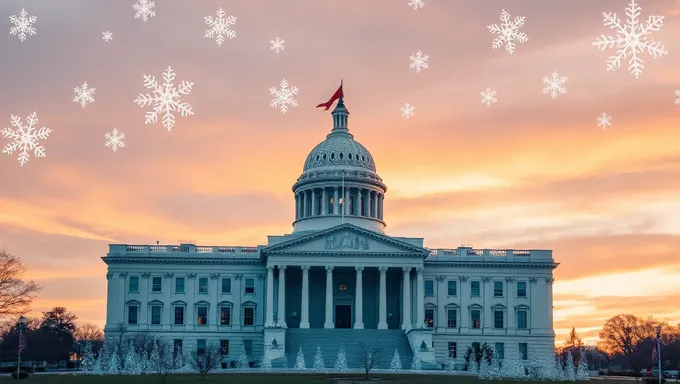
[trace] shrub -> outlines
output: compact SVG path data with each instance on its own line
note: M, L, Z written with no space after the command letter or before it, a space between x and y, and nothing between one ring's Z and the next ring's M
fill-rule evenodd
M24 370L20 370L19 373L19 379L24 379L28 378L29 374L29 372ZM12 372L12 377L13 379L17 379L17 374L16 370Z

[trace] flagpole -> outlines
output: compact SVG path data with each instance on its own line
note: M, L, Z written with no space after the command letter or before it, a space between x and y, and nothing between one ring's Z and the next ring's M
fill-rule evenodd
M343 169L342 178L342 196L343 202L342 206L341 219L341 224L344 224L344 214L346 201L345 200L345 188L344 184L345 172Z
M657 345L657 349L658 369L658 384L662 384L662 378L663 374L661 368L662 364L661 363L661 356L660 343L661 325L658 325L657 328L657 341L656 339Z

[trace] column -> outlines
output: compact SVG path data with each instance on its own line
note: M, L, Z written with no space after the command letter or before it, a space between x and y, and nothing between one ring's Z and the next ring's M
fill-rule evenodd
M554 338L553 323L554 325L553 314L554 309L553 300L553 284L555 280L553 277L546 277L544 280L546 284L545 290L544 297L546 301L545 306L546 306L545 311L547 311L548 316L547 319L547 324L545 324L545 332L551 334Z
M278 321L277 326L284 328L287 327L285 319L286 314L285 309L285 273L286 265L278 265L279 273L279 279L278 302Z
M333 209L333 213L334 215L338 215L339 213L339 189L340 188L336 187L334 189Z
M531 332L534 332L535 325L533 324L538 324L538 320L535 314L540 312L533 309L538 305L537 301L534 297L538 288L537 285L538 278L534 277L529 277L529 284L528 288L529 302L530 309L528 315L528 326L531 330Z
M515 316L515 308L514 299L516 295L515 292L514 277L509 276L505 278L506 282L506 293L507 321L506 328L508 332L514 334L516 325Z
M116 287L116 281L114 272L106 272L107 284L107 301L106 320L106 324L111 325L117 322L117 314L114 307L125 300L118 299L118 295L123 294L125 291L118 291L118 287Z
M302 284L301 313L301 317L300 328L310 328L309 319L309 271L310 267L307 265L302 265Z
M483 308L482 310L483 314L482 328L486 334L486 332L490 332L493 325L493 316L491 308L491 304L493 291L492 282L492 278L488 276L482 278L482 286Z
M437 286L436 290L437 298L437 315L436 324L437 328L443 329L448 327L448 315L446 307L446 301L448 294L447 283L446 276L442 275L436 276Z
M356 311L355 318L354 329L364 329L363 318L363 272L364 266L355 266L356 274L356 295L355 306L356 304L355 313Z
M324 328L334 328L333 315L333 266L325 266L326 274L326 287L325 310L325 317ZM337 187L335 191L337 197ZM337 204L334 206L337 207Z
M266 317L265 328L275 327L274 320L274 276L273 272L274 268L274 265L267 265L267 278L266 285L267 283L266 294Z
M303 217L308 217L309 215L309 213L307 201L307 192L305 191L302 192L303 202Z
M388 326L386 322L386 277L387 267L379 267L380 276L379 279L379 319L377 327L379 329L388 329Z
M470 294L468 280L470 279L466 276L459 276L459 286L458 288L459 300L460 309L459 307L460 325L461 333L469 333L470 321L470 316L469 309L467 305L462 304L466 302L469 303Z
M364 208L365 216L367 217L371 217L370 212L370 196L371 192L370 190L366 190L366 196L364 200Z
M141 325L148 326L149 322L147 319L149 310L148 304L149 300L149 295L148 293L150 289L149 287L151 279L150 277L150 273L141 273L141 280L139 284L140 296L140 305L138 311L138 324Z
M321 215L325 215L324 216L328 214L328 198L327 189L325 186L322 190L322 210Z
M209 287L210 303L210 317L208 323L210 329L217 330L217 328L220 323L219 321L220 317L219 308L217 307L218 299L218 291L219 287L218 283L219 281L220 273L211 273L210 276L211 282ZM169 277L172 278L172 274L166 274L166 278L169 275Z
M369 216L374 218L376 217L375 212L375 206L376 208L375 201L375 196L376 196L375 192L371 191L369 193Z
M357 215L360 216L363 214L361 212L362 210L364 198L363 200L363 190L360 188L358 188L357 191Z
M312 189L311 194L311 216L315 216L318 214L317 209L317 208L316 190Z
M295 194L295 218L296 220L299 219L299 199L299 194Z
M383 220L383 204L384 196L383 194L379 194L378 197L378 209L379 213L378 218L381 220Z
M241 309L243 289L242 286L242 274L235 274L233 279L234 285L232 288L233 303L231 321L232 329L238 329L241 325Z
M195 286L196 281L195 281L197 274L195 273L188 273L185 287L187 294L186 293L187 301L187 305L185 311L185 324L188 326L194 326L196 321L195 296L196 287ZM191 329L194 327L189 327L187 328Z
M416 269L417 274L417 278L416 282L417 286L416 297L416 329L420 329L425 327L424 322L425 322L424 309L424 280L423 276L424 268L420 267Z
M409 330L412 328L411 319L411 302L410 298L411 294L410 285L410 275L411 267L402 267L403 275L403 291L402 296L403 300L402 309L403 311L401 328L404 330Z
M343 208L345 216L350 214L349 208L350 208L349 200L350 194L350 188L345 187L347 188L345 188L343 203Z

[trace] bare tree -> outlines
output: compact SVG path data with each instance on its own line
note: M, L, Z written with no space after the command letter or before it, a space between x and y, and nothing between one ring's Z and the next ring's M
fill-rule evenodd
M380 363L381 359L381 354L382 350L378 347L374 345L367 345L361 342L359 353L359 358L363 365L366 379L368 379L370 371L376 367Z
M118 356L118 360L124 365L127 340L126 336L127 332L127 328L123 322L119 322L115 327L115 331L111 332L113 334L106 335L105 344L108 344L110 350L115 350Z
M640 357L641 353L641 348L646 340L655 337L655 331L656 323L650 319L644 320L633 315L627 314L619 314L607 320L599 334L601 348L611 355L618 354L622 356L625 364L635 372L636 379L639 377L640 371L643 368Z
M190 352L189 361L190 366L199 373L200 376L205 380L206 376L220 365L221 361L221 356L219 348L212 346L211 347L207 347L203 350L198 350Z
M150 367L148 367L161 377L161 382L165 383L169 375L172 371L174 367L174 361L173 350L170 345L170 343L165 340L157 339L154 343L153 351L151 352Z
M32 281L24 281L23 276L26 269L20 259L4 250L0 250L0 318L11 316L17 316L29 311L31 303L35 296L42 288Z
M102 330L97 326L93 324L89 323L85 323L77 326L75 333L76 340L81 341L104 341L104 334Z

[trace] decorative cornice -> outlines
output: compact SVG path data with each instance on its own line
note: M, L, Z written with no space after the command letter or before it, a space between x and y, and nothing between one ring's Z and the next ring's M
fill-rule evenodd
M492 277L488 276L484 276L483 278L482 276L482 281L485 282L490 282L492 279Z
M395 252L373 252L351 251L347 250L348 251L276 251L272 251L267 253L268 256L298 256L321 257L327 257L325 258L346 256L357 257L370 257L374 258L397 257L405 258L422 259L422 255L413 253L401 252L403 253Z
M553 277L545 277L545 282L548 284L553 284L555 280Z
M467 261L425 261L425 266L440 267L472 267L495 268L521 268L525 269L529 268L533 269L538 268L547 268L554 269L560 264L558 263L523 262L503 262Z
M459 279L463 282L467 282L469 279L469 277L467 276L459 276Z
M277 265L277 268L281 271L286 271L284 270L288 267L285 265Z
M197 273L188 273L187 276L190 279L195 279L197 275Z
M190 264L207 264L230 265L236 264L241 265L245 264L250 265L255 265L262 264L262 259L213 259L169 258L157 258L135 257L106 257L104 260L107 265L114 264Z
M210 278L213 280L218 279L220 277L220 273L210 273Z
M410 274L412 267L402 267L403 274Z
M305 265L301 266L301 269L303 273L309 272L310 268L310 266L308 265Z
M119 277L124 278L127 276L127 272L120 272L119 275Z
M383 274L387 273L388 267L382 266L378 268L380 273Z
M530 277L529 280L530 283L535 283L537 282L537 278L535 277Z
M515 279L515 278L511 276L508 276L504 279L507 280L505 281L509 283L514 281Z
M113 278L114 274L115 273L109 272L105 274L107 275L106 276L107 280L111 279L112 276Z
M269 264L265 266L269 273L269 271L273 272L273 270L274 270L276 266L272 264Z
M167 278L172 278L174 275L174 273L170 272L168 272L164 274L164 277Z
M356 270L357 274L361 274L363 272L364 268L364 266L355 266L355 272Z
M334 269L334 266L330 265L329 265L325 267L326 273L332 273Z

